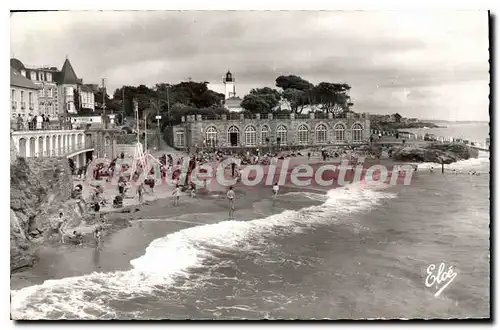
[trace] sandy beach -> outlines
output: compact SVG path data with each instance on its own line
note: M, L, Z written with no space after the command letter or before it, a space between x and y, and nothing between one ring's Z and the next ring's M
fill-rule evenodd
M83 245L53 243L49 246L40 246L38 251L39 261L31 268L15 273L11 275L11 289L15 290L28 286L40 284L47 280L84 275L96 272L108 272L132 269L130 261L143 255L149 244L155 239L186 228L229 220L228 211L228 203L224 192L216 191L211 192L201 190L196 197L192 198L186 194L181 197L179 207L172 206L171 187L163 186L156 190L163 191L155 196L146 195L146 203L140 206L131 204L118 212L107 212L106 216L109 227L105 232L99 250L92 239L87 236ZM270 199L271 193L271 188L257 188L249 189L240 184L235 186L236 197L234 221L243 221L266 217L273 214L279 213L287 209L299 209L308 205L278 199L273 207ZM279 194L285 194L299 190L292 187L282 187ZM312 201L309 205L318 204Z

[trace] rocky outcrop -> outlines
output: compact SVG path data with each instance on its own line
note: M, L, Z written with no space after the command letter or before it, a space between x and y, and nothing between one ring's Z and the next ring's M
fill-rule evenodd
M463 144L454 143L444 144L439 144L437 143L428 145L425 147L417 147L409 146L400 148L393 151L393 159L400 161L415 162L425 162L449 164L454 162L471 158L478 158L478 151Z
M68 162L65 158L34 158L26 159L11 153L11 201L10 205L11 225L10 237L11 249L11 271L32 265L36 258L35 253L35 242L40 242L50 236L54 221L61 211L70 218L78 218L74 207L67 203L72 189L72 182Z

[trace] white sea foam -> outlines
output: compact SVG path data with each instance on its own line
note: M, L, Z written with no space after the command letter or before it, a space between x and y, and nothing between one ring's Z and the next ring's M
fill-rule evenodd
M479 152L478 158L471 158L466 160L462 160L451 164L445 164L444 166L446 171L451 171L454 169L460 171L464 171L475 170L481 172L487 171L489 166L490 160L490 156L489 152ZM429 170L432 166L435 171L441 170L441 164L437 163L422 163L418 165L418 170Z
M106 273L95 273L88 275L47 281L42 284L11 292L11 308L13 319L38 319L48 317L90 319L118 317L116 313L109 305L110 300L126 300L132 297L151 293L157 285L166 286L171 285L180 276L187 275L190 268L204 265L204 261L213 256L213 251L244 250L265 247L267 235L288 234L302 232L301 228L320 224L345 223L346 214L368 210L383 199L394 198L395 194L384 191L385 185L367 186L360 183L331 190L325 195L302 192L302 196L317 200L322 199L325 203L295 211L288 210L266 218L247 221L223 221L218 223L187 228L155 240L147 248L144 255L131 261L134 270ZM363 226L353 226L357 230Z

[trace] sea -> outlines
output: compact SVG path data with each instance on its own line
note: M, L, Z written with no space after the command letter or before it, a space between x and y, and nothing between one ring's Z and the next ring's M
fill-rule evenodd
M429 169L438 164L421 164L409 185L366 185L359 183L323 192L301 192L282 195L277 203L299 203L304 207L295 211L284 209L278 214L242 221L222 221L212 224L196 225L153 239L140 257L131 261L129 270L97 273L46 281L42 284L11 291L11 316L16 319L204 319L227 320L262 319L394 319L488 318L490 314L490 166L489 152L480 152L479 158L447 165L445 174ZM476 124L452 125L447 133L483 142L488 134L488 123ZM141 231L158 231L160 219L142 222ZM440 267L448 274L457 274L447 278L441 274L439 283L429 283L429 273L436 274ZM264 199L254 207L261 207L268 202Z

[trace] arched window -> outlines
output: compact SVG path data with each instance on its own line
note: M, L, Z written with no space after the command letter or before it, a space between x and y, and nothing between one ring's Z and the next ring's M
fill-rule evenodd
M362 142L363 138L363 128L361 124L357 123L352 126L352 141L355 142Z
M209 146L213 147L216 145L217 137L217 131L215 127L211 126L206 131L206 145Z
M26 140L25 138L21 138L19 141L19 156L24 157L26 157Z
M303 145L307 145L309 141L309 130L307 126L303 124L300 124L298 128L298 136L297 134L298 140L298 144Z
M269 138L269 127L266 125L264 125L261 130L261 144L267 144L266 139L267 138Z
M61 137L61 135L58 135L57 138L57 155L60 155L64 152L62 151L63 147Z
M277 142L279 138L279 145L286 145L287 143L287 128L283 125L279 125L276 130L276 134Z
M239 129L235 126L230 126L228 130L228 135L227 139L229 147L230 146L238 146L239 142Z
M35 156L35 148L36 142L34 137L31 137L30 140L30 146L29 150L30 152L30 156L33 157Z
M334 128L335 141L338 142L344 143L345 141L345 128L343 125L339 123L340 124L336 124Z
M44 156L44 139L43 137L39 137L38 140L38 154L35 156L40 157Z
M51 150L51 140L50 136L46 136L45 140L46 150L46 155L49 156L50 156Z
M327 127L323 124L319 124L316 128L316 143L326 143L327 139Z
M57 138L54 134L54 136L52 136L52 143L51 147L52 145L51 155L54 156L56 155L57 149L58 148L57 145Z
M256 140L256 129L252 126L248 126L245 130L245 145L248 146L255 146L257 141Z

